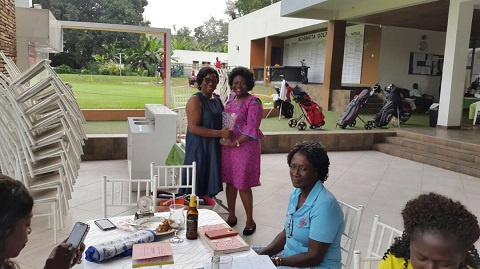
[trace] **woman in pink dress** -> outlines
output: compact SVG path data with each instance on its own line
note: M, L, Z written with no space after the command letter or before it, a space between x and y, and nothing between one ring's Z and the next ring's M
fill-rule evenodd
M242 233L245 235L250 235L254 233L256 229L256 224L253 219L253 196L251 187L260 186L260 172L261 140L264 136L259 128L263 114L262 102L257 98L248 92L253 89L255 82L252 72L244 67L237 67L232 70L229 76L229 82L232 92L225 106L224 112L232 114L233 113L237 114L232 136L228 139L222 139L221 176L222 182L226 183L226 193L229 212L229 216L226 222L231 226L236 225L237 221L235 214L235 204L238 191L239 192L247 217L245 228Z

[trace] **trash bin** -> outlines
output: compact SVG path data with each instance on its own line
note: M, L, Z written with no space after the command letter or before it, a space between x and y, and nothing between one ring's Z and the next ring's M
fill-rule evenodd
M438 103L435 103L431 105L429 109L429 126L432 127L436 127L438 119Z

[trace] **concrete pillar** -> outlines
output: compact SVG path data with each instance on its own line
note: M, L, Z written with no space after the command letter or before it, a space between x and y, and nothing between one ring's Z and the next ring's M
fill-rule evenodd
M271 61L271 54L272 42L271 37L265 37L265 41L264 60L264 65L263 63L264 69L264 82L270 82L270 68L269 68Z
M461 125L461 121L463 106L464 82L466 73L467 59L467 54L469 43L474 6L471 1L450 1L445 48L445 53L441 86L439 116L437 126L448 128L459 128Z
M346 25L346 21L329 21L328 24L325 65L324 78L322 93L321 106L325 109L329 109L330 99L330 94L333 89L341 89L341 84L345 41Z

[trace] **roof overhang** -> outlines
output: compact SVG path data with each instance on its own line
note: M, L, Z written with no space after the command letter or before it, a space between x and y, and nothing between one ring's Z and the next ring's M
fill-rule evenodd
M350 23L357 23L378 25L403 27L426 30L446 32L448 19L450 0L313 0L307 1L281 0L281 16L288 17L330 20L344 20ZM472 2L475 8L472 25L480 25L480 0L453 0L457 1ZM476 27L472 27L471 34L471 38L480 38L480 28Z

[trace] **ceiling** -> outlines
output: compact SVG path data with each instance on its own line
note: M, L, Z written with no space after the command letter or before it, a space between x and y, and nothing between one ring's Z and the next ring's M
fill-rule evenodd
M446 32L447 28L449 7L449 0L442 0L440 1L432 2L385 12L366 16L353 19L348 21L354 22L379 25L394 26L427 30ZM480 38L480 27L475 27L480 25L480 10L476 9L475 8L472 23L471 38Z
M313 2L314 4L309 7L305 6L300 10L285 15L289 17L300 17L314 19L336 19L345 20L350 23L358 23L389 26L393 26L436 31L446 32L447 28L449 8L450 0L405 0L401 1L385 0L319 0ZM480 0L471 0L475 7L472 23L471 38L480 39L480 26ZM284 0L288 3L296 0Z

